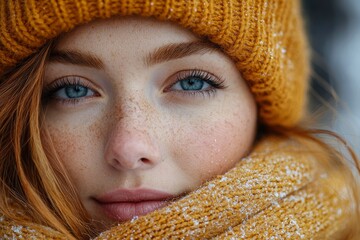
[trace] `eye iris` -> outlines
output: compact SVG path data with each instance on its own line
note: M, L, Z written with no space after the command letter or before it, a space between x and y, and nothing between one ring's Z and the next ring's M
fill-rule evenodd
M199 78L192 77L190 78L185 79L181 81L180 80L180 84L183 90L189 91L194 90L201 90L204 84L204 82L203 80Z
M73 85L71 86L67 86L65 89L65 90L67 97L72 98L77 98L86 96L88 92L88 89L85 87L77 85Z

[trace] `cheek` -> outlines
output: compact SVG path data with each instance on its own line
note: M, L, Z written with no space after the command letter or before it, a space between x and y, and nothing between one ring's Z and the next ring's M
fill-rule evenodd
M47 124L47 128L54 146L56 152L69 174L75 186L79 189L81 194L81 189L83 188L82 183L87 177L92 168L91 165L92 160L91 156L94 156L96 153L95 141L97 133L95 131L91 131L91 129L95 129L90 125L76 126L64 124ZM94 146L90 148L89 146Z
M196 176L198 185L209 179L225 172L231 168L243 157L247 154L254 140L256 121L250 118L242 118L235 114L225 119L217 120L209 122L203 122L199 124L191 124L195 127L183 127L189 131L183 131L183 136L175 139L182 142L176 152L177 156L173 158L178 159L178 163L183 170L190 176Z
M56 151L64 165L70 170L75 168L75 164L78 169L84 169L85 167L79 157L85 155L86 138L81 131L77 130L72 130L67 126L52 126L48 125L48 129Z

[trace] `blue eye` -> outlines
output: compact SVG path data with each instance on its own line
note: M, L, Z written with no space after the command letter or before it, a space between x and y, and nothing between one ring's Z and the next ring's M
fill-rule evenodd
M54 93L54 97L62 99L67 99L80 98L89 96L93 95L93 91L86 87L81 85L68 85L59 89L55 92Z
M188 77L185 79L181 80L174 84L173 88L177 90L190 91L199 91L204 89L205 86L205 89L209 87L210 85L202 79L198 77Z
M224 81L212 74L206 71L195 69L191 70L185 70L177 73L176 79L175 83L170 86L168 90L186 94L190 94L193 96L196 94L210 94L214 93L219 89L224 89L225 87L223 83Z
M50 100L56 101L64 103L76 103L86 98L91 97L98 95L99 94L90 87L88 82L89 81L77 76L67 76L54 81L52 84L45 87L43 91L43 99L47 101Z

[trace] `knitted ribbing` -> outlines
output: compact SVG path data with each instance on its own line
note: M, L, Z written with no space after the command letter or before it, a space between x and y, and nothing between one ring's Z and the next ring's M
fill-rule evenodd
M347 232L351 219L351 195L347 190L342 173L317 165L316 151L307 151L296 143L277 138L268 138L260 142L252 154L248 157L241 160L236 167L225 174L217 177L190 194L166 207L115 227L99 235L96 239L233 239L337 239L338 235ZM32 237L39 239L60 239L62 235L43 226L32 224L25 226L16 224L4 218L0 222L0 236L28 239ZM342 234L339 239L344 239Z
M48 40L70 30L76 26L97 18L106 18L116 15L135 15L151 17L161 20L173 21L201 36L217 44L233 59L253 93L259 108L260 119L266 124L288 126L296 124L304 113L305 99L305 94L307 86L308 68L307 50L300 12L299 0L165 0L160 1L154 0L0 0L0 74L12 67L33 53Z

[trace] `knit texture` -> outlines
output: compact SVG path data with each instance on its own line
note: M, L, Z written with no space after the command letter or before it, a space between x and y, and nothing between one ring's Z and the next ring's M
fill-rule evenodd
M114 15L126 16L131 15L136 15L155 18L161 20L172 21L217 44L233 59L253 93L259 108L259 115L262 122L269 125L291 126L297 123L304 114L308 72L308 55L300 11L299 0L166 0L157 1L153 0L0 0L0 75L33 53L46 42L64 32L71 30L76 26L98 18L108 18Z
M298 147L298 143L278 138L271 137L265 139L259 143L251 155L241 160L236 167L225 174L217 177L183 198L163 208L149 214L119 225L100 234L96 239L245 239L343 239L351 220L352 208L351 201L351 195L347 190L342 173L317 165L316 151L307 151ZM19 225L3 217L0 220L0 236L6 239L65 239L60 233L43 226L34 224Z

